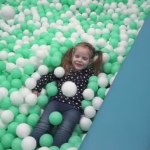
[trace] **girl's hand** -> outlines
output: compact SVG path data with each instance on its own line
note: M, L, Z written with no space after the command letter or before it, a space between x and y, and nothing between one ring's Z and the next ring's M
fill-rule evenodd
M38 96L39 94L39 92L37 91L33 91L33 95L34 94Z

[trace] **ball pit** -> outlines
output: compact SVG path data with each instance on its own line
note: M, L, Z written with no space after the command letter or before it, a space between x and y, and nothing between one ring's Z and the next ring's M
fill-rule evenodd
M100 108L109 90L108 85L112 85L117 73L130 50L144 22L150 11L150 6L148 0L131 1L123 0L119 0L115 1L111 0L100 1L96 0L75 1L71 0L45 0L41 1L37 0L27 1L23 0L13 1L2 0L0 6L0 90L0 149L25 150L34 150L36 146L35 139L29 136L30 133L38 121L40 115L44 106L48 103L48 97L56 95L58 90L55 83L51 83L46 86L46 91L37 97L31 91L36 85L36 81L42 76L55 69L55 75L61 78L65 72L60 66L62 58L68 49L81 41L89 42L95 46L97 50L101 49L103 53L103 64L102 72L105 73L90 77L87 89L83 92L84 99L82 102L82 107L84 111L84 114L80 121L79 125L80 133L75 129L74 134L79 136L72 135L69 141L61 146L60 150L73 150L78 149L82 141L79 137L82 137L84 133L88 131L92 123L92 119L95 117L96 113ZM62 90L64 94L70 97L76 94L76 86L71 82L66 85ZM58 148L51 145L52 140L44 144L45 140L41 140L42 145L41 150L48 149L46 146L50 147L51 150L58 150ZM72 91L68 92L68 86L72 86ZM22 133L22 128L24 129Z

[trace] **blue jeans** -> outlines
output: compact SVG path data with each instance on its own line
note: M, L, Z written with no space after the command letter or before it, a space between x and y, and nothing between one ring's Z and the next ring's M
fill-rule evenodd
M54 135L54 138L53 145L56 146L60 147L63 144L67 142L72 134L73 131L75 127L79 122L81 116L81 112L73 108L73 106L54 100L53 100L49 102L44 111L37 125L36 126L33 130L31 134L36 140L38 145L39 145L39 140L42 134L49 133L53 126L54 125L51 125L49 121L49 117L50 113L54 111L58 111L62 113L63 117L63 121L62 122L58 127Z

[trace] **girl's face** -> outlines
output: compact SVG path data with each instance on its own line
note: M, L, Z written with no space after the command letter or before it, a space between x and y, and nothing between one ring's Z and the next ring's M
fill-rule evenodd
M88 47L77 46L73 53L72 58L72 64L75 70L79 71L86 68L90 63L91 62L91 58L90 55L91 57L90 50L89 51Z

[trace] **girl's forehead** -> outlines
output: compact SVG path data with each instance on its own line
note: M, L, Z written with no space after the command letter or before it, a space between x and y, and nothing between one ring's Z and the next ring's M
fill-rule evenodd
M91 52L90 49L88 47L84 46L78 46L76 47L74 52L77 53L89 54L90 56Z

